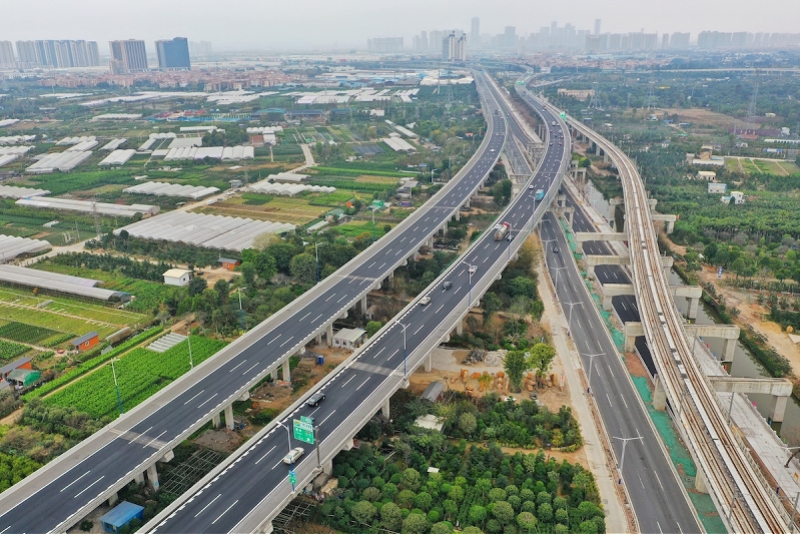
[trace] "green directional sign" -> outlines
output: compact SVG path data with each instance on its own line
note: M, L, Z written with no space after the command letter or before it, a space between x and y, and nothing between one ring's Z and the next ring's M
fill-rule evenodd
M297 484L297 480L295 471L293 470L292 469L289 473L289 480L292 485L296 485Z
M566 117L566 113L564 112L560 112L560 114L559 114L562 119L565 119Z
M301 416L300 419L301 422L312 425L313 428L314 420L312 417L305 416Z
M313 424L300 420L293 420L293 434L295 439L299 441L313 445L315 444Z

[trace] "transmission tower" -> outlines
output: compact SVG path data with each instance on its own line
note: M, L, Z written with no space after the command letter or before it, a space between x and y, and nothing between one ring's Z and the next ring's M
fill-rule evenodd
M654 86L654 82L650 81L652 82L649 82L649 86L647 100L647 109L650 110L654 108L655 107Z
M593 82L593 89L591 97L589 104L589 109L595 109L599 108L598 89L597 82Z
M757 68L756 73L756 81L753 95L749 107L745 127L746 134L755 134L756 126L756 113L757 99L760 79L759 78L759 71Z
M99 215L96 202L93 202L92 206L92 210L95 227L97 234L97 238L99 242L102 238L101 225Z

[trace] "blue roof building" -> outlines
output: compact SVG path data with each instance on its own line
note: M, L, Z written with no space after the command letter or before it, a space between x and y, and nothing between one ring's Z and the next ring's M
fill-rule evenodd
M111 533L117 532L124 526L134 519L138 519L143 520L143 515L144 507L132 503L127 501L124 501L118 505L100 518L105 531Z

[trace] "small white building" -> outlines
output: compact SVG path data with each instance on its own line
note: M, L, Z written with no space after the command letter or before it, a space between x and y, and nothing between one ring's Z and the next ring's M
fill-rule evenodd
M745 200L743 192L737 191L731 191L731 196L734 200L735 204L739 205L745 203Z
M187 286L191 280L192 271L183 269L174 268L167 271L163 274L164 280L164 284L175 286Z
M351 350L354 350L359 347L366 337L366 330L358 328L355 329L343 328L336 333L333 338L333 347L343 348Z
M697 174L697 179L700 180L711 181L715 181L716 179L716 172L714 171L698 171Z

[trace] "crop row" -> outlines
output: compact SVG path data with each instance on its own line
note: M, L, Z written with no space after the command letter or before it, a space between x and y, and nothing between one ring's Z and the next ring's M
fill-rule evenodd
M26 401L40 397L72 381L103 363L126 352L135 346L163 331L163 327L155 327L145 331L130 339L108 352L86 361L55 379L24 395L23 398Z
M129 410L188 371L190 366L188 342L185 341L162 353L158 353L142 348L135 349L116 362L115 369L124 411ZM96 418L108 416L113 418L117 416L117 400L111 365L106 365L89 375L46 398L44 403L65 406L71 406ZM209 358L223 347L226 343L198 336L192 336L192 355L195 366Z
M0 340L0 361L6 362L27 351L31 348L27 346L17 343Z
M56 331L41 327L14 321L12 321L0 327L0 337L16 341L30 343L37 343L54 336L62 337L64 336L58 336L60 333ZM68 339L74 334L66 334Z

